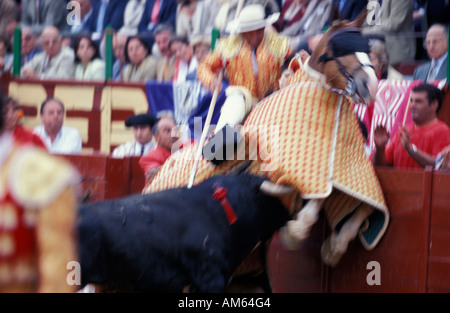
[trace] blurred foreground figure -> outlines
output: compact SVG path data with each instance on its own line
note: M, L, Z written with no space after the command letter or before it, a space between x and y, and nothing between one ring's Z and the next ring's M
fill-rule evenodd
M45 150L29 145L20 145L15 142L10 132L4 131L7 101L6 97L0 94L0 279L0 292L72 292L77 289L75 284L77 277L71 275L72 266L69 262L78 260L74 240L74 227L77 200L74 186L78 180L78 175L72 167L62 159L49 155Z

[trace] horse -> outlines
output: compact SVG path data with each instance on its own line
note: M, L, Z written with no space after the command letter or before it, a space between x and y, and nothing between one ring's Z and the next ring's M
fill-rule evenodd
M326 84L336 93L350 97L354 103L368 104L374 99L378 81L367 53L367 42L361 38L359 28L366 16L365 11L352 23L341 22L333 26L330 30L318 43L310 57L304 62L299 55L291 62L289 69L295 73L291 79L290 84L304 80L305 73ZM359 205L346 217L345 222L340 225L334 225L332 233L324 243L321 249L322 261L331 266L336 266L342 256L346 252L349 242L355 238L363 223L375 210L369 206ZM295 220L290 221L281 230L282 240L286 248L295 249L308 236L310 228L317 220L326 198L311 199L301 210ZM380 208L386 214L382 232L384 233L389 218L386 208L383 204Z
M244 143L240 145L233 159L216 166L204 159L199 159L195 184L215 175L220 175L233 170L250 160L247 172L265 177L279 185L290 185L296 189L296 195L283 198L283 202L287 208L293 208L289 212L292 219L280 229L281 237L286 248L295 249L308 236L311 226L318 220L319 212L324 211L332 233L322 244L321 254L323 262L330 266L336 266L347 248L348 242L358 235L364 247L368 250L373 249L385 233L389 220L389 212L373 166L365 155L363 145L364 140L356 117L353 111L353 103L370 103L374 97L377 85L377 79L369 60L367 42L359 32L365 17L366 12L352 22L342 21L330 26L305 64L296 58L289 64L294 73L286 86L261 100L250 112L239 131ZM194 162L197 145L193 144L173 154L144 189L145 193L188 185L188 178Z

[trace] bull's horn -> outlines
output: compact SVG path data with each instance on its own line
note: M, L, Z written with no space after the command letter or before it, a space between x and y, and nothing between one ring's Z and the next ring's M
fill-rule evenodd
M291 194L295 192L296 191L294 187L283 185L278 185L273 183L269 181L264 181L260 187L261 191L265 193L266 194L273 196L282 196Z

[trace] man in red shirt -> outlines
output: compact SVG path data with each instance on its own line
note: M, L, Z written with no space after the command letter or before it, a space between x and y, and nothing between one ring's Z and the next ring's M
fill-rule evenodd
M149 182L171 154L174 143L178 140L178 136L173 133L176 124L172 117L168 116L163 116L165 117L161 117L155 125L153 131L157 144L156 148L150 151L144 156L140 159L139 163L146 176L147 182Z
M416 87L412 90L410 102L410 111L412 119L414 123L410 125L401 127L396 135L388 142L390 138L389 135L384 127L377 127L374 132L374 140L376 149L373 155L372 159L373 165L391 166L399 168L423 168L429 165L434 167L437 155L441 152L443 148L450 144L450 128L443 122L437 119L437 114L442 104L442 95L440 90L433 85L423 84Z

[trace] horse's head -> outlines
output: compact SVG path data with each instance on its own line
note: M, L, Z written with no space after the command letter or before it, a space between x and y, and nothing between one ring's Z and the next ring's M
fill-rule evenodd
M368 39L362 36L360 29L366 15L366 11L351 23L347 21L340 21L329 28L317 45L312 54L307 65L312 69L325 75L327 83L332 87L344 91L352 98L355 103L369 103L374 99L378 81L368 55L369 51Z

